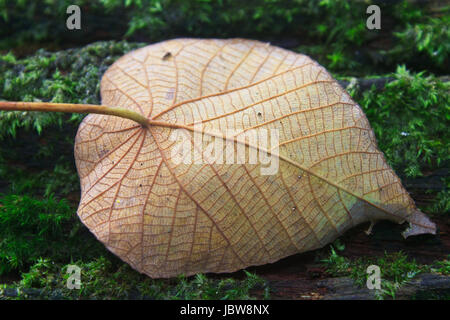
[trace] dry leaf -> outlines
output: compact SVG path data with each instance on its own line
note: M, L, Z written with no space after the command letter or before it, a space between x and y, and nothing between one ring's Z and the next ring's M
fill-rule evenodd
M81 124L76 138L75 157L81 181L82 193L78 214L85 225L113 252L137 270L153 277L171 277L182 273L186 275L209 272L231 272L245 267L273 262L290 255L323 247L354 226L367 221L375 222L382 219L398 222L409 221L411 226L405 234L435 233L435 225L418 210L377 147L373 132L361 109L337 83L326 70L308 57L256 41L179 39L151 45L125 55L107 70L101 82L102 101L104 105L131 109L149 118L154 124L146 128L130 120L110 116L91 114ZM209 163L202 152L211 142L221 142L225 145L244 149L245 163ZM193 140L195 132L206 140L195 146L193 163L180 163L174 160L176 142L171 137L176 131ZM245 134L253 130L274 130L279 132L279 142L265 145L244 140ZM251 149L279 161L277 173L261 175L264 164L249 164ZM231 130L236 130L233 136L226 134Z

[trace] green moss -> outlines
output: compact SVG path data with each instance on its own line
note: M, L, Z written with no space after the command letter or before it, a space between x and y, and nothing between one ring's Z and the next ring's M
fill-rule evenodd
M20 281L3 285L0 289L0 298L35 299L253 299L255 295L254 290L263 292L257 296L269 298L269 288L266 282L254 274L245 271L245 277L241 280L230 278L214 279L201 274L188 278L181 276L175 279L163 280L154 280L137 272L114 256L81 224L75 213L75 209L65 200L56 200L52 196L42 199L36 199L25 196L7 195L0 198L0 284L2 277L20 270ZM81 268L81 288L71 290L66 287L69 276L67 272L68 265L76 265ZM13 290L17 295L6 295Z
M17 59L10 53L0 57L0 78L1 98L7 100L66 102L99 104L99 79L108 66L112 64L117 58L132 50L143 46L145 44L131 44L124 41L119 42L98 42L79 49L70 49L53 53L40 49L35 55L22 59Z
M22 299L166 299L223 299L255 299L254 290L264 291L264 294L258 298L269 298L269 292L266 282L254 274L247 272L242 280L237 280L230 278L220 280L209 278L202 274L189 278L183 276L173 279L154 280L133 270L127 265L123 263L115 263L105 257L101 256L87 262L75 261L70 265L77 265L81 270L80 289L69 289L67 285L70 275L67 271L68 265L58 264L46 259L38 259L28 272L22 273L21 280L12 285L7 285L0 289L0 297ZM5 295L8 289L16 294Z
M444 188L437 193L433 201L430 205L427 206L426 211L427 212L434 214L440 215L444 215L448 216L450 213L450 178L448 177L444 177L446 178L442 179L444 182Z
M350 259L339 255L332 245L330 255L322 261L328 273L334 277L341 277L346 276L351 277L358 286L365 287L368 277L367 268L371 265L377 265L380 269L381 285L381 289L376 291L376 297L380 299L384 299L388 298L395 299L397 290L419 274L425 272L432 272L447 275L449 274L450 267L448 259L437 261L432 265L420 265L415 260L410 258L404 252L385 253L380 257L364 257L356 259ZM340 250L344 250L343 246L341 246Z
M434 272L444 275L450 275L450 255L449 255L446 257L448 258L441 261L437 261L434 266L432 266L431 270Z
M82 29L68 32L64 22L67 17L66 9L73 1L22 0L14 2L0 1L0 49L16 48L18 52L27 52L43 45L53 47L76 46L100 39L111 39L126 38L131 41L140 41L145 38L148 43L176 37L243 37L279 41L287 38L299 51L309 53L328 68L337 71L352 71L352 75L363 72L392 71L396 64L410 62L409 67L431 68L436 73L446 73L442 70L448 63L448 7L434 13L436 17L430 18L429 8L421 2L414 4L407 0L378 2L374 1L306 0L260 0L242 1L238 0L216 1L195 0L191 1L177 0L130 0L126 1L110 0L79 0L75 3L80 6L82 14ZM382 30L367 30L366 25L366 10L369 4L378 4L382 13Z
M394 33L395 37L399 40L396 45L389 53L392 59L396 60L401 58L405 63L426 67L429 62L437 68L444 68L448 63L448 54L450 51L450 14L450 6L447 6L444 14L441 18L426 18L423 23L410 24L408 23L404 30L400 32Z
M3 190L21 194L27 193L48 195L52 193L63 195L79 191L79 186L73 158L73 143L75 134L83 115L75 114L23 112L0 112L0 179L11 183ZM71 49L54 53L40 50L33 56L18 60L12 53L0 56L0 99L14 101L41 101L100 104L99 89L101 75L117 58L132 50L143 46L143 44L132 44L123 42L98 42L79 49Z
M57 200L51 196L43 199L37 199L26 196L7 195L0 198L0 275L19 269L24 271L41 257L47 257L56 262L67 261L73 259L94 257L106 251L103 247L81 224L76 216L74 208L65 200Z
M448 130L450 123L450 97L449 93L450 82L443 82L432 75L428 75L424 72L416 73L410 72L403 66L399 66L395 73L391 75L395 80L387 84L382 92L373 88L365 92L351 91L352 95L364 110L375 133L380 148L385 154L388 162L401 177L416 177L421 175L425 172L435 170L439 168L447 168L450 164L450 134Z

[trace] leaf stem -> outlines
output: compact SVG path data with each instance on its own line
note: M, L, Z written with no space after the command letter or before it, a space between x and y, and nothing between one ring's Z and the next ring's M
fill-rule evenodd
M80 104L60 103L38 102L20 102L0 101L0 110L9 111L30 111L53 112L80 113L88 113L101 114L115 116L132 120L146 127L149 127L150 121L146 117L134 111L128 109L117 107L111 107L102 105Z

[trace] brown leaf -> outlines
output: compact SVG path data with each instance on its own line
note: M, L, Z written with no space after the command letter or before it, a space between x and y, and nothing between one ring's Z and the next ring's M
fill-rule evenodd
M80 126L76 139L75 156L83 193L77 213L85 225L113 252L137 270L153 277L171 277L182 273L186 275L209 272L230 272L253 265L270 263L293 254L323 247L352 227L363 222L385 219L397 222L410 221L411 229L404 234L435 233L435 225L418 210L377 147L375 137L362 110L324 69L308 57L259 42L239 39L227 40L178 39L151 45L125 55L108 69L100 83L103 105L133 109L156 123L147 129L130 120L96 114L88 115ZM223 142L222 153L231 145L232 150L243 149L245 159L234 159L234 163L208 162L204 150L213 143ZM193 146L192 164L175 161L177 141L170 137L179 132L190 143L200 136L205 141ZM251 163L250 152L256 152L278 162L278 170L272 174L262 174L263 163ZM280 142L270 142L266 145L245 138L247 132L278 131Z

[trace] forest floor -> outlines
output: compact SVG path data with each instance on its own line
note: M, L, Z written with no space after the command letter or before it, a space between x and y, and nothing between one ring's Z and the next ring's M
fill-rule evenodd
M250 268L231 274L211 274L165 280L151 279L138 273L107 251L77 219L76 210L79 198L79 185L73 161L73 136L82 117L17 114L0 118L0 299L247 299L258 298L283 299L450 299L450 226L448 182L448 128L444 119L448 118L448 75L436 77L421 73L413 73L400 66L396 72L357 79L337 74L338 79L365 111L376 134L380 147L421 210L428 213L439 229L436 236L419 236L404 240L400 233L407 227L384 222L375 225L370 236L365 233L369 225L356 226L332 244L321 249L288 257L272 264ZM99 103L98 82L105 69L123 54L142 45L123 42L98 42L79 49L70 49L52 53L44 51L23 59L17 59L9 53L0 57L0 98L5 100L38 99L78 103ZM67 266L74 263L82 268L82 286L80 290L67 290ZM369 290L366 285L368 265L379 265L381 272L381 290ZM401 134L407 129L408 137Z

